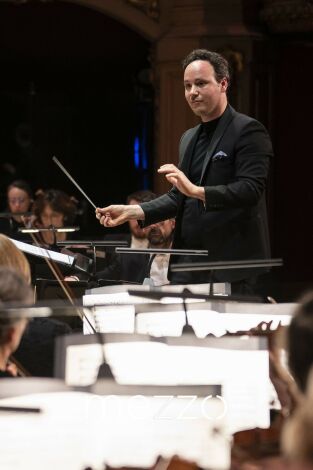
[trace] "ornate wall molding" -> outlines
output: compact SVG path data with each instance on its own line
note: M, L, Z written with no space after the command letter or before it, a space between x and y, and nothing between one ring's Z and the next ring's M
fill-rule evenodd
M142 11L150 18L156 21L158 21L160 17L160 9L159 0L123 0L126 2L125 3L129 4Z
M313 4L312 0L267 0L266 5L261 12L261 18L268 26L272 32L304 32L313 31Z

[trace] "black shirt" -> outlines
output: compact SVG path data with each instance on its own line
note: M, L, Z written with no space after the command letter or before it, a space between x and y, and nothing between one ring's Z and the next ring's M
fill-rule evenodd
M201 234L202 226L202 221L198 199L186 197L184 203L181 230L181 240L182 238L184 248L197 249L203 248L199 234ZM215 120L203 123L201 125L189 169L188 178L194 185L199 185L204 161L206 155L214 133L221 116Z

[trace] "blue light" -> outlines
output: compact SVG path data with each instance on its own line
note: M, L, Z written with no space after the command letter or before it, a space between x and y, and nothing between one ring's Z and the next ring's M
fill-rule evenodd
M140 141L138 136L136 136L134 140L134 162L135 168L137 168L138 169L140 165Z
M145 129L144 127L142 134L142 140L143 144L142 147L142 166L144 170L147 170L148 168L148 162L146 148L146 144L145 146L146 140L146 134Z

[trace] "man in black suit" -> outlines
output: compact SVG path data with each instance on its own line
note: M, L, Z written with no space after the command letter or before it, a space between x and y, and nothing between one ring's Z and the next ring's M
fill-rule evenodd
M230 80L228 62L219 54L201 48L190 53L183 62L184 75L185 97L193 112L201 118L201 124L185 132L181 138L179 152L180 159L179 168L172 164L166 164L160 167L158 172L164 175L173 187L168 193L150 202L132 206L113 205L96 211L96 215L102 224L108 227L112 227L134 218L146 225L168 218L176 217L176 226L173 247L201 249L208 249L209 253L208 260L213 261L268 258L270 253L265 202L265 190L272 149L271 141L266 130L262 124L252 118L237 112L227 103L227 90ZM251 293L258 271L253 269L247 270L216 271L214 281L232 282L232 292L243 293ZM207 273L186 273L172 274L171 282L205 282L209 278Z

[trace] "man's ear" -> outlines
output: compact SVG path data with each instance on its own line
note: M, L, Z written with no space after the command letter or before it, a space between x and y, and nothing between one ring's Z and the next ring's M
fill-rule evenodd
M175 229L176 221L175 219L171 219L172 230L174 230Z
M226 77L224 77L221 81L220 83L221 87L221 91L224 92L226 92L228 88L228 81Z

